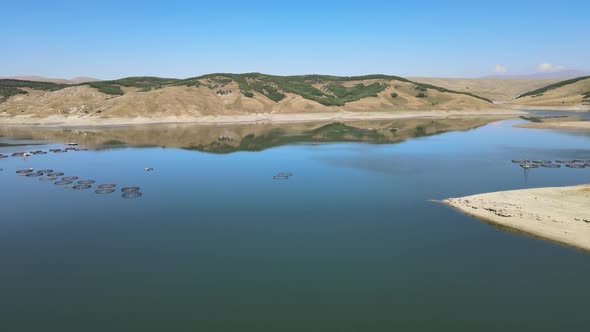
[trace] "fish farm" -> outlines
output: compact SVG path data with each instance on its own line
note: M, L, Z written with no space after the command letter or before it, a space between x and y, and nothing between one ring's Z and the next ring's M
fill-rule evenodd
M67 175L63 172L58 171L51 169L44 169L36 170L32 168L17 169L15 173L19 176L31 178L37 178L41 182L52 182L55 186L59 186L70 190L80 191L92 189L97 180L90 179L79 180L79 177L75 175ZM57 154L71 152L88 151L88 149L77 147L78 143L68 143L68 146L64 148L53 148L46 151L38 150L31 151L15 152L10 155L0 154L0 159L15 157L27 158L35 156L44 155L51 153ZM131 198L138 198L144 196L140 191L140 187L123 187L121 197L126 199ZM113 194L117 185L113 183L104 183L96 186L95 194L102 195L106 195Z

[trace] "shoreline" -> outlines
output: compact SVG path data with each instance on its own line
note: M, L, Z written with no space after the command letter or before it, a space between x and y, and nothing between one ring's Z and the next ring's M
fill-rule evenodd
M590 184L574 186L538 188L504 191L480 194L456 198L449 198L442 201L442 202L467 214L491 223L506 227L549 240L590 251L590 198Z
M581 130L583 131L590 130L590 121L551 121L547 122L533 122L516 125L514 126L518 128L539 129L545 129L568 130Z
M501 104L499 105L512 107L514 109L526 111L560 111L581 112L585 112L590 111L590 105L585 105L563 106L540 106L530 105L508 104Z
M207 125L230 124L284 123L300 123L322 121L343 121L384 120L420 118L470 117L479 116L483 117L490 116L520 116L528 113L520 110L510 109L492 109L481 111L476 110L472 111L449 110L439 111L406 111L384 112L373 112L295 113L275 113L207 116L191 117L167 117L151 118L145 117L123 118L79 118L57 117L36 118L26 116L0 117L0 125L9 126L69 127L88 126L106 126L156 124L200 124Z

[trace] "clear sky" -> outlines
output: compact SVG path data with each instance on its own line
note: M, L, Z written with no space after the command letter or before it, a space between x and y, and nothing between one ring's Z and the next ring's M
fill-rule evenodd
M565 68L590 70L590 1L520 1L375 1L371 0L357 1L235 1L231 0L209 1L79 1L3 1L0 11L0 76L35 75L54 77L90 76L105 79L142 75L169 77L187 77L214 72L261 72L280 75L314 73L344 75L379 73L407 76L473 77L503 72L510 74Z

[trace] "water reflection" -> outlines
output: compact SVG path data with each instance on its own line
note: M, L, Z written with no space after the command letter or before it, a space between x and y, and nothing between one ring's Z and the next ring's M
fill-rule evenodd
M176 124L108 127L90 128L42 128L5 126L0 128L0 136L23 139L45 140L55 142L76 142L94 149L113 148L121 146L150 146L173 147L217 153L225 153L237 151L258 151L273 147L296 143L331 142L362 142L380 144L398 142L409 138L425 136L446 132L476 128L500 119L496 117L468 118L427 119L409 119L381 121L362 121L342 123L321 122L315 123L280 124L222 125Z

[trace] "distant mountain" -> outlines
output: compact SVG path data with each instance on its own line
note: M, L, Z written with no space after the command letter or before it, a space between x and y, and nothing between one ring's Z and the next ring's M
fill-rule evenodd
M509 79L570 79L585 76L589 76L590 72L582 70L561 70L563 71L540 72L533 73L527 74L520 74L510 75L504 74L490 75L481 78Z
M76 84L90 82L101 81L95 78L89 77L75 77L70 79L58 78L49 78L38 76L13 76L11 77L0 77L0 79L10 79L21 80L41 82L48 82L62 84Z

